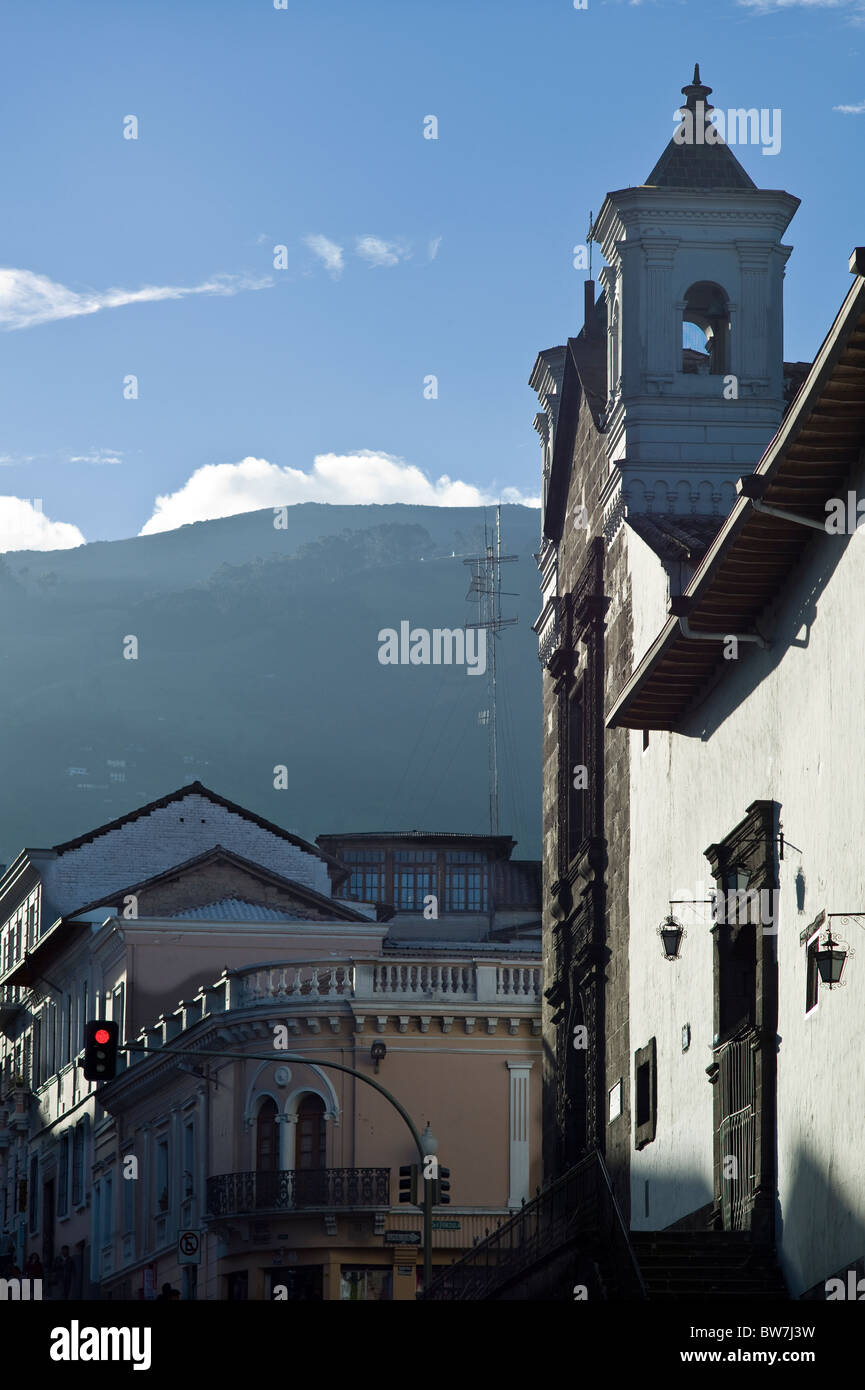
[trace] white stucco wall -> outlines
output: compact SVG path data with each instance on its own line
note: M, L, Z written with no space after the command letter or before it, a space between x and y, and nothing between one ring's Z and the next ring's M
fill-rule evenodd
M627 528L628 563L631 581L632 625L634 657L634 666L638 665L665 622L667 617L668 580L666 571L659 557L641 537Z
M759 624L775 645L767 652L742 645L738 660L680 733L652 733L645 753L640 731L631 734L630 1009L632 1051L656 1037L658 1061L657 1139L632 1157L632 1223L635 1228L661 1229L712 1199L712 1090L704 1073L712 1058L712 945L709 908L674 908L688 932L677 963L666 962L656 930L674 897L703 897L713 884L704 850L730 833L757 798L778 801L788 845L780 869L778 1075L778 1242L782 1265L794 1294L803 1291L865 1253L865 1167L861 1158L865 1102L865 921L835 929L858 954L847 961L842 988L822 991L816 1011L805 1018L806 956L799 934L820 912L865 911L865 724L865 603L865 537L816 537L804 562L786 583L783 602ZM798 910L795 883L800 866L805 878L804 906ZM691 1049L682 1053L681 1028L691 1025ZM649 1181L649 1215L645 1215L645 1180Z

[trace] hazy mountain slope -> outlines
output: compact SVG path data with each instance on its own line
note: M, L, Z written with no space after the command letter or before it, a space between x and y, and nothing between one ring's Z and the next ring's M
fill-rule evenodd
M41 555L9 554L0 570L0 766L0 859L8 862L23 845L47 845L79 833L194 778L308 837L325 831L388 828L488 829L487 736L478 716L487 706L487 681L458 666L381 666L377 633L406 619L415 627L459 627L477 613L466 597L470 573L461 558L483 549L483 510L399 506L337 507L310 504L288 509L288 529L274 530L271 510L181 528L178 532ZM504 612L521 620L499 638L501 829L518 839L521 858L540 854L540 671L531 624L538 610L538 512L505 506L502 548L520 559L504 569ZM273 790L273 768L287 765L289 789ZM139 659L123 659L123 638L137 636Z

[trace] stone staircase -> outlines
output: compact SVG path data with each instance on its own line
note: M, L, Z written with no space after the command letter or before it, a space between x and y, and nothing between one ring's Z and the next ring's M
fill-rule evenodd
M668 1232L632 1231L630 1235L631 1243L651 1301L683 1300L712 1302L729 1299L773 1301L790 1299L772 1245L754 1243L747 1234L724 1231Z

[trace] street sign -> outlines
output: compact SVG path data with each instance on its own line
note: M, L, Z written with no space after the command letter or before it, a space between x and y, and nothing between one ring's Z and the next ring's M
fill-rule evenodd
M422 1240L421 1231L387 1231L384 1236L385 1244L400 1245L420 1245Z
M439 1230L461 1230L461 1222L457 1219L439 1219L433 1218L432 1223L432 1228Z
M177 1260L179 1265L190 1264L201 1264L201 1239L199 1230L186 1230L179 1232L178 1240L178 1249Z

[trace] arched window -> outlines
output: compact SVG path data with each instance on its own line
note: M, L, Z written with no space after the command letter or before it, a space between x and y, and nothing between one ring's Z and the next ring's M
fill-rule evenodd
M279 1128L277 1124L277 1107L273 1098L267 1097L262 1102L258 1110L256 1140L256 1172L274 1172L279 1170Z
M730 359L730 319L728 301L724 290L714 282L700 281L691 286L686 293L683 314L682 347L682 371L691 374L721 375L728 372Z
M303 1171L320 1170L326 1168L326 1131L324 1115L325 1107L323 1100L317 1095L309 1093L303 1096L297 1111L296 1168Z

